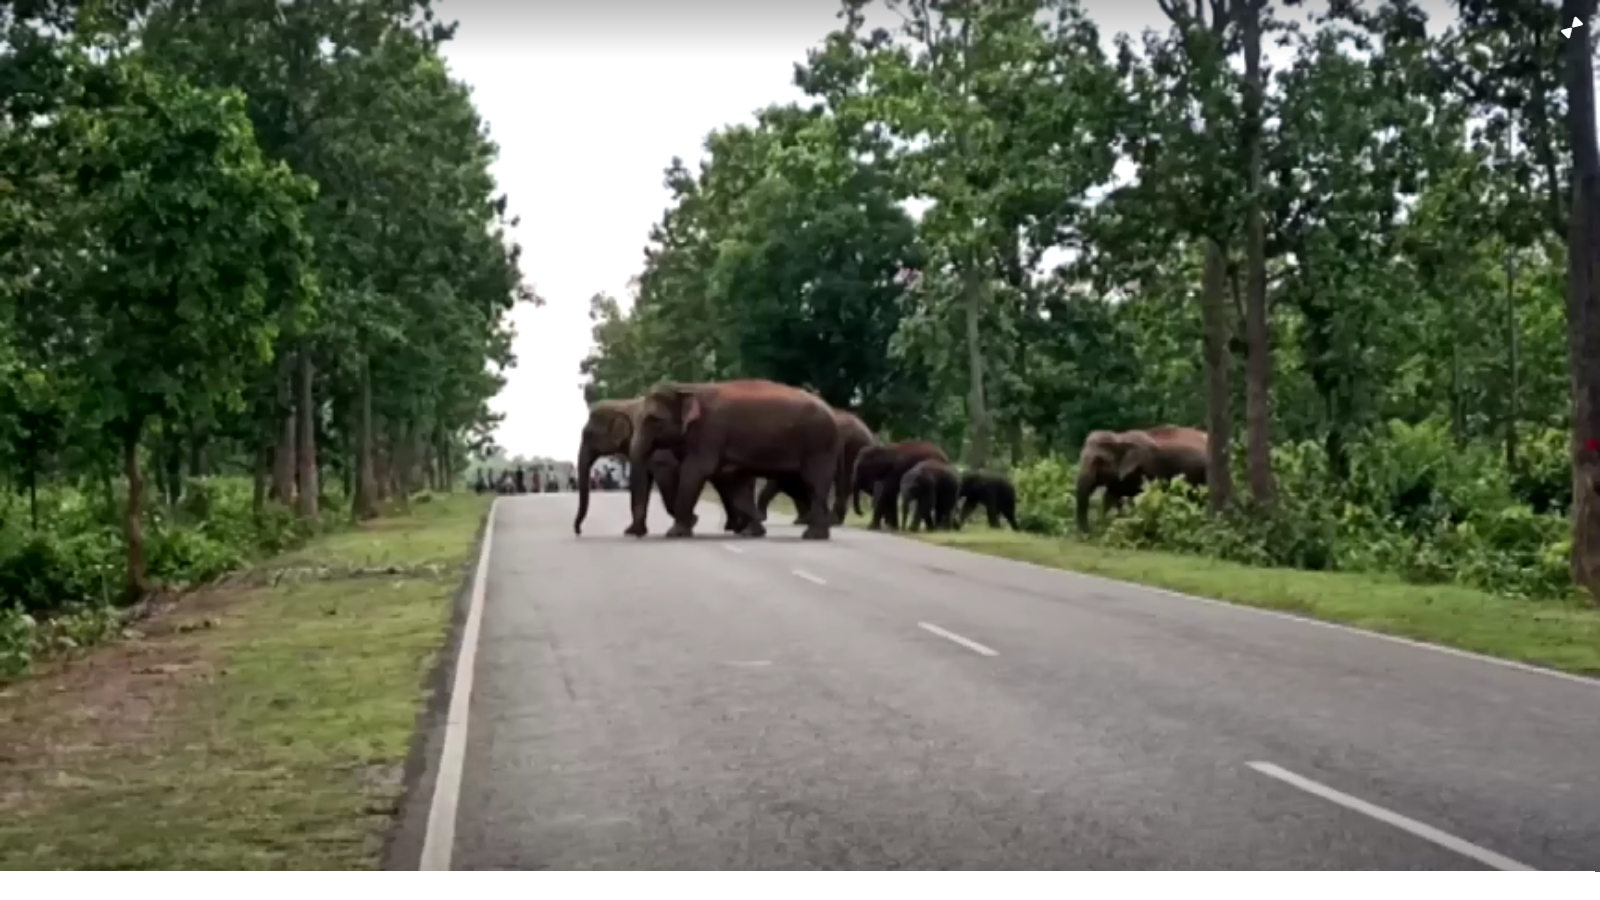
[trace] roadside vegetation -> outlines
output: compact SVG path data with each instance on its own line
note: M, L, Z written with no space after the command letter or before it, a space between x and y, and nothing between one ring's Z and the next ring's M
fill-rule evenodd
M1001 554L1048 552L1054 563L1130 577L1582 671L1595 671L1592 605L1600 594L1600 410L1587 402L1600 378L1600 338L1582 325L1600 310L1600 287L1589 279L1600 230L1574 227L1596 207L1591 34L1552 38L1575 14L1589 21L1595 3L1460 3L1435 11L1401 0L1305 5L1266 0L1160 4L1166 21L1144 34L1117 34L1075 0L1026 0L972 4L842 3L842 24L795 66L802 100L756 110L752 121L713 129L702 161L670 160L664 175L672 200L655 227L631 305L601 294L592 300L596 348L582 366L590 399L634 396L657 381L763 377L812 389L834 406L856 410L884 439L933 439L968 467L1010 472L1028 537L1000 539L990 532L934 537ZM1078 454L1089 432L1166 425L1201 427L1211 435L1207 489L1156 486L1109 519L1096 507L1090 535L1077 536L1073 510Z
M486 453L494 421L486 406L511 358L508 313L517 302L537 302L521 281L518 249L504 238L511 216L488 171L497 154L464 86L451 78L439 52L454 30L431 14L427 0L368 0L330 5L233 0L223 5L176 0L85 4L46 0L0 6L0 684L45 658L136 628L147 607L327 533L376 518L422 490L446 491L461 483L471 453Z
M35 675L0 690L0 869L373 869L402 793L402 773L430 671L449 628L453 599L460 588L490 499L466 495L435 497L424 494L402 511L314 541L155 613L120 642L79 658L44 661Z

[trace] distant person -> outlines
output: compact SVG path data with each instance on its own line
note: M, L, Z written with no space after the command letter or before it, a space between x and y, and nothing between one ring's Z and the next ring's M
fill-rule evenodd
M567 481L567 490L570 492L576 492L578 485L577 479L575 474L569 474Z
M513 482L514 492L518 494L526 493L526 476L523 467L519 465L515 469L513 475Z

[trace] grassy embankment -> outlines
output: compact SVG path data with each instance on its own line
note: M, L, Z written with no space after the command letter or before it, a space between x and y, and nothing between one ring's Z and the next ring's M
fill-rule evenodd
M1600 610L1569 603L1510 599L1454 585L1413 585L1388 576L1257 568L1204 557L1113 549L1074 539L1051 538L969 526L965 531L918 536L930 543L1253 606L1286 612L1580 674L1600 675Z
M383 518L357 530L326 536L223 586L201 592L139 627L143 635L55 663L0 692L0 867L12 869L223 868L372 868L402 791L401 774L425 691L424 679L447 635L452 605L489 500L453 495L413 505L409 514Z

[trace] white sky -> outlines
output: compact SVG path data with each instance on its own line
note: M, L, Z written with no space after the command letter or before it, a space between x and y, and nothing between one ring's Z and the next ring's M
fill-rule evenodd
M801 99L791 82L793 66L836 25L837 0L784 0L783 4L717 0L612 0L608 3L519 5L491 0L444 0L438 10L461 23L456 38L444 48L454 75L467 83L502 152L494 173L521 222L513 235L523 247L523 271L547 304L515 312L517 365L492 406L505 416L495 439L507 454L572 459L586 412L578 366L591 346L588 298L602 290L628 303L627 281L640 270L648 230L668 204L661 173L675 154L696 164L707 132L732 122L747 121L760 106ZM1165 24L1155 2L1085 1L1105 36Z

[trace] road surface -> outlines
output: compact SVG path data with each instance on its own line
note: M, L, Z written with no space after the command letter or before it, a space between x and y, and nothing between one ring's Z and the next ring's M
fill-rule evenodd
M625 538L627 495L596 494L583 538L571 534L574 495L507 497L497 505L449 859L455 869L1441 869L1600 868L1600 686L1295 620L842 528L830 542L802 542L786 524L761 541L722 537L720 508L701 507L701 533L691 541L663 541L668 515L653 507L648 539Z

